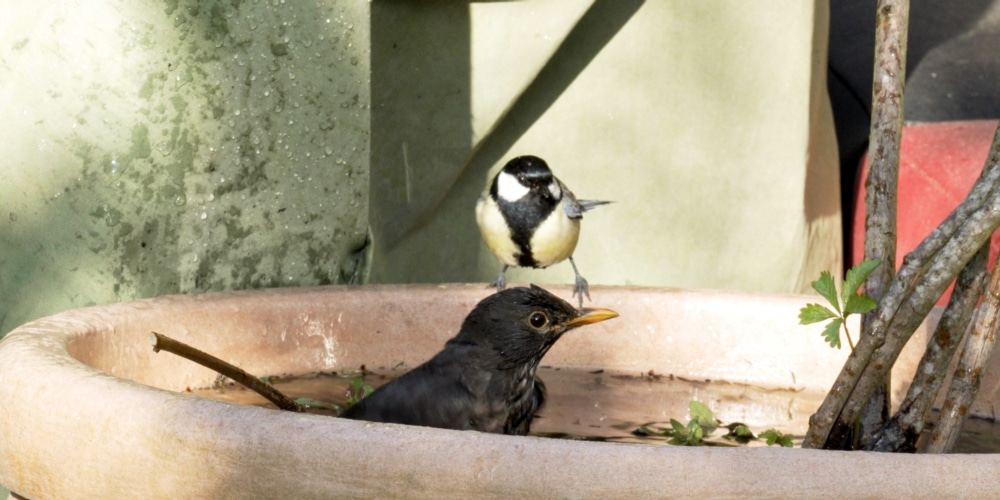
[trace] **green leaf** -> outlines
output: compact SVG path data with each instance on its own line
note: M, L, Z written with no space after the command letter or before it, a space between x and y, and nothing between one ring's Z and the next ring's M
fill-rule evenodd
M771 446L777 444L784 447L792 447L793 443L792 436L781 432L773 428L765 431L760 434L760 438L765 439L768 446Z
M649 436L660 435L669 436L674 432L670 429L657 429L650 427L647 423L639 427L633 434L641 436Z
M834 281L831 275L828 271L823 271L819 279L811 284L813 288L825 298L826 298L838 313L841 311L834 282Z
M305 407L319 408L336 411L341 411L341 407L334 403L329 403L321 401L316 400L311 398L297 398L295 402Z
M675 435L686 436L687 432L687 428L677 420L671 418L670 421L671 426Z
M832 347L841 348L840 333L840 329L844 320L838 317L832 320L825 328L823 334L824 338Z
M869 296L864 294L852 295L846 300L844 311L845 316L851 314L864 314L873 310L877 307L877 302Z
M727 425L729 432L723 436L724 439L736 441L741 444L745 444L752 440L756 439L753 433L745 424L739 423L733 423Z
M698 401L693 400L689 402L689 411L691 416L692 422L697 422L697 424L709 431L717 428L719 424L712 411L704 404Z
M801 325L806 325L832 318L836 318L840 316L828 308L819 304L811 303L800 309L799 317Z
M880 264L880 260L864 260L847 271L845 280L843 286L842 295L845 305L851 296L857 295L861 286L868 277Z
M687 443L690 445L697 445L701 443L703 437L705 432L703 428L696 420L691 420L688 425L688 430Z

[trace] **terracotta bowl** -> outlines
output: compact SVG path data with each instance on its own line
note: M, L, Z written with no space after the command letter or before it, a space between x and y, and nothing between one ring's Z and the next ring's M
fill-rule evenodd
M469 285L326 287L166 297L70 311L22 325L0 342L0 483L26 498L271 498L423 497L432 498L479 498L802 497L919 497L990 496L1000 489L1000 458L996 455L906 455L768 448L693 448L506 436L362 422L229 404L177 392L211 384L214 373L167 353L152 353L149 336L155 330L202 348L257 374L282 374L369 367L415 366L438 350L477 301L489 294L482 284ZM827 390L847 353L826 347L815 328L797 325L797 309L816 297L652 288L592 287L595 305L614 308L622 317L575 331L562 339L545 358L544 364L670 374L808 391ZM903 354L895 379L909 378L919 357L919 348ZM985 388L973 412L990 413L997 392L995 383ZM559 296L570 297L567 287L550 287Z

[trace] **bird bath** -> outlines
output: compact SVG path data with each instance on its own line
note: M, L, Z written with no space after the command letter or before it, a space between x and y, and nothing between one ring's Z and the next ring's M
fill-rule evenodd
M167 353L153 354L148 335L154 330L194 345L259 375L298 373L372 367L414 366L436 352L488 290L478 284L299 288L159 298L71 311L25 324L0 342L0 483L26 498L107 497L131 498L178 497L210 498L253 497L335 498L350 497L514 498L577 497L866 497L989 496L1000 488L999 455L911 455L768 448L693 448L519 437L370 423L223 403L178 392L212 384L214 373ZM556 344L542 364L656 373L807 391L827 389L835 377L847 351L830 350L820 337L821 327L798 326L797 309L814 297L673 289L594 286L594 305L616 309L622 317L571 332ZM921 354L912 347L903 353L894 376L894 394L898 396ZM972 413L989 415L1000 391L994 377L987 380ZM569 297L569 287L548 287L559 296Z

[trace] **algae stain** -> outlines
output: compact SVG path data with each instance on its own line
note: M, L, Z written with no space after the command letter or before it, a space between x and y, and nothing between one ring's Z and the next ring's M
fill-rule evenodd
M131 146L129 152L129 157L135 159L143 159L147 158L151 155L152 149L149 137L149 128L144 124L138 124L133 127L131 133Z

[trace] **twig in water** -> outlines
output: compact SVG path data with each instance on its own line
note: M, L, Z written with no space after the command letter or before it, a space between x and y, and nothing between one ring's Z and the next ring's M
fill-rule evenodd
M276 405L279 409L288 411L303 412L303 407L267 383L240 368L186 344L156 332L152 332L151 341L155 353L163 350L175 354L219 373L254 391Z

